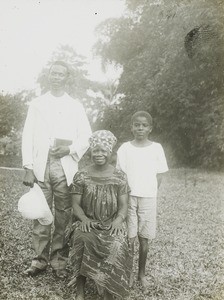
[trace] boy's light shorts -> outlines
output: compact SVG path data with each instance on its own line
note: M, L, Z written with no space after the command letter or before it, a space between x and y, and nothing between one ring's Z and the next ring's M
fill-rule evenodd
M150 239L154 239L156 235L156 227L157 201L156 197L149 197L145 198L141 197L130 196L129 203L127 220L128 228L128 234L129 238L133 238L137 236L137 235L144 238Z

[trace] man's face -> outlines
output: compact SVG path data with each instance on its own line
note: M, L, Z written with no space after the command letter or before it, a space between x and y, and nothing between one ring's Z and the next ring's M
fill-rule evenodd
M52 89L63 89L65 86L68 76L68 72L67 68L61 65L53 65L50 70L49 73L48 80L49 78L50 85Z

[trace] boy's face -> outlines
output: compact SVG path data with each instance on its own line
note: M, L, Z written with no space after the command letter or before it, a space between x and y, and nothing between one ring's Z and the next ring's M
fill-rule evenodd
M132 124L131 126L131 130L133 134L135 139L140 141L145 140L149 137L148 136L152 129L152 127L149 123L146 117L140 116L134 119Z

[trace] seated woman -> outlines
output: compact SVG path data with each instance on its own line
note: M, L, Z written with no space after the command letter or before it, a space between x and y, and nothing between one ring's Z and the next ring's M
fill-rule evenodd
M94 280L98 287L104 290L104 299L113 299L113 295L124 299L129 293L129 281L132 265L132 251L127 239L126 222L129 189L125 174L109 164L113 146L116 144L116 138L110 131L102 130L95 132L90 139L90 143L91 157L93 164L82 171L76 173L71 188L73 207L73 213L77 220L73 225L73 230L71 244L70 260L72 267L73 278L70 282L70 286L76 279L77 291L77 296L76 300L80 300L84 299L84 288L86 277Z

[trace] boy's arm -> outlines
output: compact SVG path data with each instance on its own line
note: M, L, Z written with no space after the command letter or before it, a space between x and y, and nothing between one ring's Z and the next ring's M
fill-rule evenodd
M165 173L168 171L168 167L164 151L161 145L159 144L158 143L158 148L157 155L158 153L157 162L158 166L157 167L157 175L158 189L160 186Z
M162 182L164 175L164 173L159 173L157 174L157 178L158 188L159 188Z

